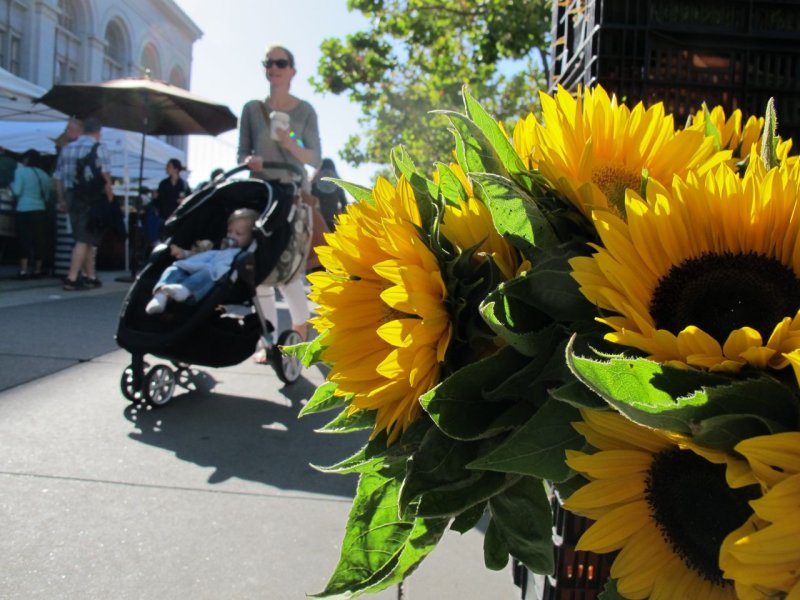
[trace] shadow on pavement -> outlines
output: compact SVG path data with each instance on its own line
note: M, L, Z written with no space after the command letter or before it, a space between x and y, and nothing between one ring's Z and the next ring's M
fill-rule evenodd
M298 418L301 398L309 398L315 386L303 377L291 386L286 386L279 390L286 400L273 401L213 392L215 382L213 377L193 369L191 378L195 389L184 391L176 387L176 395L167 405L151 410L138 405L129 405L125 410L125 417L135 425L136 431L129 434L131 439L173 452L179 459L215 469L207 481L212 484L235 478L257 482L283 489L352 497L356 484L356 476L323 474L313 469L309 464L330 465L353 454L366 441L367 435L326 435L313 432L335 416L334 412Z

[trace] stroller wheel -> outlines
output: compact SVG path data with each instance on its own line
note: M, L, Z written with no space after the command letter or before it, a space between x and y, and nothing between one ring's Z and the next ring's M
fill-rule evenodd
M299 359L287 355L280 351L280 346L297 344L303 341L302 337L294 330L286 330L281 333L276 344L268 354L271 363L281 381L287 384L292 384L300 377L302 370L302 364Z
M120 381L120 388L123 395L129 402L137 402L141 397L140 390L135 388L134 381L134 376L133 365L128 365L123 372ZM145 370L150 366L146 362L142 364Z
M164 405L169 402L172 398L175 387L175 376L172 370L166 365L156 365L146 373L144 380L144 396L148 404L154 407L159 407Z

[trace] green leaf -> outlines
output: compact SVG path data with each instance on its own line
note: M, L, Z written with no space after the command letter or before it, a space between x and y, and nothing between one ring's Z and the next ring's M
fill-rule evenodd
M572 426L572 422L581 420L578 410L564 403L551 399L544 404L531 419L493 450L470 463L468 468L498 471L528 475L553 481L563 481L573 474L565 462L565 453L567 449L578 450L584 446L584 438Z
M708 137L713 137L715 142L715 149L718 151L722 150L720 132L711 119L711 114L706 103L702 102L702 109L704 114L705 136Z
M487 568L492 570L499 571L503 569L507 566L509 557L509 550L502 532L494 519L490 520L485 533L483 546L484 552L484 561Z
M777 134L777 114L775 108L775 101L773 97L768 100L765 115L765 121L762 135L761 146L761 158L767 170L779 165L779 160L777 154L777 148L779 141Z
M460 180L446 164L441 163L437 163L436 167L439 178L439 192L445 199L448 203L456 205L460 199L462 201L467 201L469 197Z
M577 408L585 408L597 410L603 409L607 406L604 400L597 394L581 382L577 380L573 380L550 392L553 397L560 401L571 405Z
M385 588L409 575L436 545L447 526L447 519L416 519L412 522L398 518L397 504L400 484L397 479L383 476L377 473L365 473L360 477L357 491L348 520L339 561L324 591L310 597L317 598L346 598L366 592L375 592Z
M708 447L717 448L733 448L739 441L758 435L768 435L787 431L788 427L771 419L759 415L747 414L721 414L700 421L693 426L694 438L698 443Z
M598 595L598 600L629 600L620 594L617 588L617 580L609 578L606 583L602 592Z
M463 534L477 526L485 513L488 506L488 502L482 502L469 508L458 515L456 517L450 525L450 529Z
M446 115L450 120L456 140L456 158L458 163L466 173L472 174L477 172L494 173L507 177L509 174L503 162L481 129L465 115L452 111L433 111L434 113Z
M554 338L558 336L558 325L552 322L543 329L519 332L518 315L514 314L513 306L520 306L520 310L526 309L520 304L508 303L504 292L505 288L501 284L501 287L489 294L479 308L480 313L485 321L497 335L501 336L506 342L524 356L533 357L552 350ZM530 316L530 307L525 316ZM560 335L564 338L563 330Z
M321 354L325 347L325 342L326 334L324 333L310 341L294 345L282 346L282 352L288 355L299 359L306 368L316 363L321 362Z
M497 231L523 252L528 253L531 246L542 247L552 247L558 245L559 241L551 225L535 201L508 179L493 172L476 171L470 173L473 183L475 193L490 209Z
M338 179L330 178L326 178L326 180L332 181L349 193L351 194L356 201L364 202L374 207L375 202L372 196L372 191L370 188Z
M615 358L599 361L579 357L569 348L567 354L568 364L578 378L621 412L638 423L701 438L707 446L730 451L736 442L747 437L796 428L800 412L798 398L790 389L774 379L763 374L756 378L740 379L689 369L674 369L646 359ZM726 414L727 419L713 419Z
M524 476L512 487L490 499L489 503L492 519L501 533L510 554L528 567L531 571L541 574L552 574L554 570L554 554L552 536L552 513L544 482Z
M502 473L470 470L465 466L477 457L482 445L478 442L463 442L451 439L436 428L431 428L416 451L409 459L400 495L401 514L405 514L414 501L417 515L428 517L454 516L494 495L509 485L512 480Z
M497 122L469 93L465 86L463 93L467 115L476 125L492 148L505 169L511 174L518 174L527 173L527 170L508 138L503 132Z
M373 428L375 424L376 411L368 410L359 410L348 416L348 409L344 409L335 419L315 431L321 433L348 433Z
M570 270L568 266L564 270L552 269L539 269L535 268L524 276L512 280L503 285L497 293L514 298L533 306L556 321L568 323L581 320L591 320L590 314L594 309L580 291L577 283L570 275Z
M338 384L331 382L326 382L319 386L307 403L299 412L298 417L302 417L307 415L326 411L344 407L350 403L351 395L341 396L335 394Z
M484 359L462 368L420 398L423 407L440 429L453 438L468 440L497 434L490 424L510 407L507 402L491 402L486 399L486 394L501 384L527 363L528 359L509 347L504 347L496 353Z

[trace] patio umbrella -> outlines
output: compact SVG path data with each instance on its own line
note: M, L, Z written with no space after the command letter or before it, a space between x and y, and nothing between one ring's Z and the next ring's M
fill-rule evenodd
M139 186L143 180L146 135L175 135L198 134L215 135L236 128L238 119L227 107L170 84L145 78L126 78L97 83L81 83L57 84L35 101L81 119L96 116L104 126L142 133L139 172Z
M145 139L146 135L177 135L198 134L215 135L233 129L237 126L237 118L227 107L170 84L145 78L126 78L97 83L83 83L57 84L36 101L78 118L97 117L104 126L143 133L140 166L140 182L142 176Z

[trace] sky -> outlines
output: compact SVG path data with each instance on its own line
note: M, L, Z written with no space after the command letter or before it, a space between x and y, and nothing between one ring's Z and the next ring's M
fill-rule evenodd
M295 56L297 72L292 82L291 93L313 105L318 115L323 155L332 158L342 179L371 188L377 166L350 167L337 154L351 134L359 130L360 108L342 96L316 93L307 80L314 75L321 55L320 44L327 37L340 37L368 27L368 22L361 14L347 12L346 0L228 0L224 2L211 2L207 0L174 0L204 33L194 45L190 87L192 92L228 106L238 117L244 104L254 98L263 99L268 93L268 86L261 63L267 47L276 44L286 46ZM207 178L214 167L231 168L235 166L238 131L230 131L213 138L205 136L189 136L188 157L189 183L194 186Z

